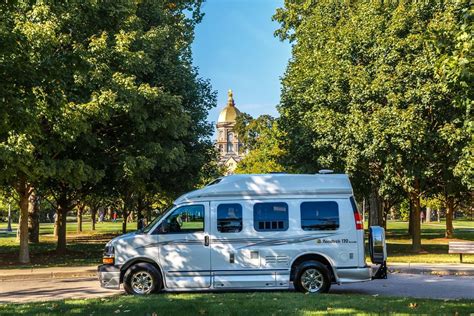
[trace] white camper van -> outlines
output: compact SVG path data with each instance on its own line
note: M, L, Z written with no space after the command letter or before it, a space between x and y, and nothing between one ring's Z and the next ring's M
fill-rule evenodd
M293 287L300 291L313 293L327 292L332 284L357 282L386 277L386 247L383 227L370 227L369 248L373 263L381 265L374 275L365 260L363 223L354 200L352 188L348 176L343 174L294 175L290 174L267 174L263 175L233 175L220 178L204 188L186 194L178 198L171 207L142 230L120 236L106 244L103 263L98 269L101 287L119 289L122 282L126 293L143 295L163 290L168 291L259 289L287 289Z

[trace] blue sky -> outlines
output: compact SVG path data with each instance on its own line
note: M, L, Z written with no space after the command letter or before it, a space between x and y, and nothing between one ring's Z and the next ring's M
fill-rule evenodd
M262 114L278 115L276 108L280 98L280 78L283 74L291 54L291 48L289 42L281 42L273 36L274 31L278 28L279 24L270 20L277 8L282 6L284 0L207 0L203 5L202 9L205 15L202 21L196 28L195 40L193 44L193 55L194 65L198 67L201 77L210 79L213 89L218 92L218 106L209 112L208 121L216 122L220 109L226 105L228 89L233 89L236 106L242 111L246 112L255 117Z

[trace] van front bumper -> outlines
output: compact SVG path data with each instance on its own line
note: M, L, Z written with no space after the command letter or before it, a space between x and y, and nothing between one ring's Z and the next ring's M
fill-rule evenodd
M336 269L337 277L337 283L341 284L345 283L349 283L369 281L372 280L372 268L370 267L365 267L361 268L338 268Z
M100 283L101 287L111 289L120 289L120 278L121 272L119 267L111 265L101 265L99 266L98 267L98 276Z

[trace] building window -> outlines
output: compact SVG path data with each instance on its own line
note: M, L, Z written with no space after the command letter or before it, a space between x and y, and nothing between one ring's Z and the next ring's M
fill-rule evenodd
M217 208L217 230L222 233L234 233L242 231L242 206L239 204L220 204Z
M233 142L233 140L234 136L232 132L228 132L227 137L228 142Z
M301 215L301 228L306 231L323 230L335 230L339 228L339 217L338 204L333 201L327 201L323 202L303 202L300 207Z
M233 144L231 143L227 143L227 152L233 152L234 151L233 148Z
M219 152L221 152L222 154L223 150L223 145L219 145Z
M254 227L256 231L284 231L288 229L288 204L280 202L276 202L274 203L256 203L254 206Z

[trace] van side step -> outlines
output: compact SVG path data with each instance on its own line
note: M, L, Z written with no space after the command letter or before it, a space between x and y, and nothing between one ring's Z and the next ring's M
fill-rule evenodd
M387 268L386 261L384 261L379 267L376 272L372 279L387 279Z

